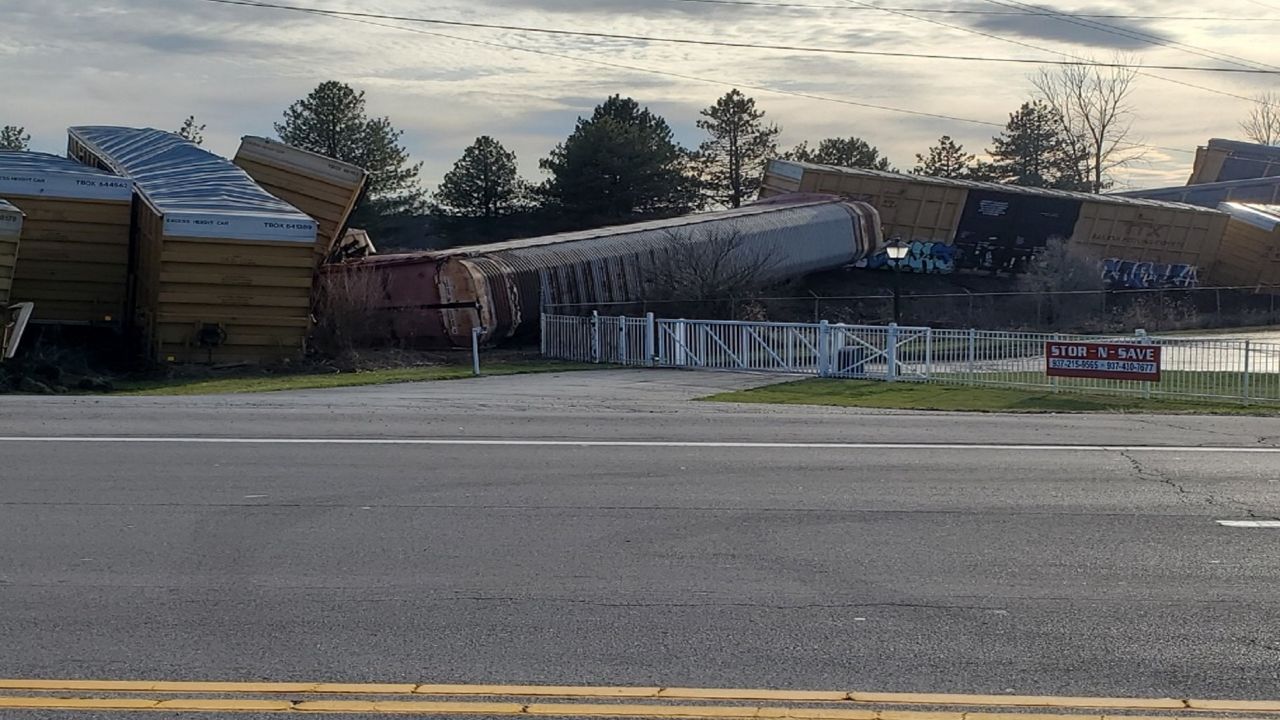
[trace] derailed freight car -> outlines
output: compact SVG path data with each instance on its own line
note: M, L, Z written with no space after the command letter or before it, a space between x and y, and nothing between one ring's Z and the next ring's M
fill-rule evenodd
M354 165L266 138L245 135L233 161L265 189L315 219L318 224L316 248L317 265L328 258L337 239L341 237L365 187L367 174L365 170Z
M284 360L300 355L308 332L316 221L262 189L240 168L172 133L151 129L112 127L76 127L69 130L69 155L83 162L117 172L135 182L134 260L135 296L133 318L148 356L171 362L266 362Z
M1257 178L1121 192L1113 194L1120 197L1143 198L1196 205L1211 208L1218 208L1221 202L1231 202L1280 205L1280 174L1272 177Z
M1280 147L1226 139L1213 138L1206 145L1197 148L1192 174L1187 184L1193 185L1235 180L1280 176Z
M1274 294L1280 292L1280 204L1269 205L1227 202L1220 206L1230 217L1215 278L1224 284L1245 286L1250 285L1258 286L1261 291Z
M769 162L761 191L762 198L795 191L828 193L871 204L880 212L885 238L899 238L936 255L946 262L921 262L910 256L904 268L927 272L949 272L956 269L1019 270L1052 238L1063 238L1101 258L1191 265L1208 271L1213 265L1226 223L1226 214L1213 209L1153 200L903 174L872 170L776 160Z
M24 216L20 209L0 197L0 313L7 305L10 298L13 275L17 259Z
M118 327L124 318L127 293L132 182L108 171L88 167L67 158L43 153L20 151L0 151L0 195L25 213L22 260L14 267L12 300L34 303L34 322Z
M495 343L536 329L541 308L548 305L630 302L646 298L655 269L679 254L682 245L732 242L734 251L726 255L728 262L754 262L762 281L777 281L847 265L875 252L882 246L878 215L868 204L812 195L779 199L718 212L425 253L371 257L327 268L333 281L373 287L370 304L379 325L367 329L378 336L427 345L463 345L470 341L472 328L483 328L482 340Z

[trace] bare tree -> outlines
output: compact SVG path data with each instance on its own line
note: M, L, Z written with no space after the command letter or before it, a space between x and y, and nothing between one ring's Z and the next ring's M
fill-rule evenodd
M1247 139L1260 144L1280 146L1280 93L1269 91L1257 96L1256 103L1245 120L1239 124Z
M1071 327L1098 314L1098 302L1105 287L1102 275L1102 262L1083 249L1060 237L1052 237L1027 267L1026 272L1018 276L1016 288L1034 301L1034 310L1028 307L1017 309L1021 315L1034 314L1035 322L1031 327L1042 329Z
M760 246L750 242L737 230L715 228L693 229L683 231L668 231L666 250L658 250L645 278L645 299L688 303L691 310L704 311L707 303L738 299L746 299L758 294L776 281L776 269L782 258L780 248L773 244Z
M1132 131L1135 113L1130 101L1138 69L1124 58L1118 56L1116 66L1109 68L1079 65L1067 65L1051 70L1045 69L1031 79L1038 94L1060 117L1066 133L1079 143L1083 155L1087 153L1084 171L1092 192L1101 192L1112 184L1111 172L1141 159L1141 152L1135 151Z

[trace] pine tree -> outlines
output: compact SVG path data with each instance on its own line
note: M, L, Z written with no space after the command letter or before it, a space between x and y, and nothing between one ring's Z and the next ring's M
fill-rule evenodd
M998 182L1023 186L1086 191L1091 187L1083 172L1088 152L1082 144L1066 134L1060 117L1043 101L1026 102L1013 114L1001 135L993 138L993 148L987 152L992 158L992 174Z
M737 207L758 192L765 162L776 153L776 138L779 132L778 126L763 123L765 112L756 109L755 100L734 89L717 100L715 104L701 111L703 118L697 122L697 126L708 133L709 138L700 145L697 158L702 177L704 193L709 200L730 207Z
M184 121L182 125L176 134L197 145L202 145L203 141L203 132L206 128L206 125L197 123L194 115L190 115Z
M862 168L886 171L894 171L889 159L881 154L879 150L862 139L856 137L840 138L826 138L820 141L816 150L810 148L807 142L802 142L783 156L785 159L850 168Z
M403 132L395 128L387 117L371 118L367 116L365 94L337 81L328 81L321 84L306 97L292 104L285 112L283 121L274 126L282 142L362 167L370 174L365 198L354 213L353 224L365 227L377 227L382 219L390 216L412 214L421 210L425 194L419 184L420 163L410 163L408 151L399 143Z
M450 226L449 234L466 235L482 240L506 236L497 222L525 207L528 194L526 184L519 176L516 155L490 136L480 136L472 143L445 176L433 196L432 211L447 220L446 225Z
M7 125L0 128L0 150L6 150L23 151L28 150L31 136L26 133L24 127L12 125Z
M948 135L942 135L937 144L929 148L926 155L916 154L917 166L913 169L914 174L945 178L967 178L976 156L964 152L962 145L958 144Z
M689 153L677 144L666 121L631 99L614 95L596 108L590 118L580 118L573 133L540 162L540 167L551 175L542 188L542 194L549 207L560 214L563 223L571 227L583 227L648 217L662 217L682 214L699 205L696 180L691 173Z

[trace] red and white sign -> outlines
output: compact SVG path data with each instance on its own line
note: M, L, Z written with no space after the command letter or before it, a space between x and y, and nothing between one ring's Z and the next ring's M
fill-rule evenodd
M1159 382L1161 378L1161 347L1156 345L1053 341L1046 341L1045 346L1046 376L1072 377Z

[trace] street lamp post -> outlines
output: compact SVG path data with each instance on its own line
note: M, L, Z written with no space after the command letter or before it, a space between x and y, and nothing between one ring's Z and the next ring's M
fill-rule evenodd
M896 325L901 323L900 279L899 278L901 263L909 253L911 247L899 238L894 238L885 248L887 256L893 261L893 321Z

